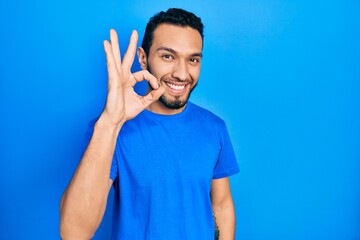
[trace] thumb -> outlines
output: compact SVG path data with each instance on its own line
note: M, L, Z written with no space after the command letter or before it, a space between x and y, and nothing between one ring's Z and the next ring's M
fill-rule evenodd
M164 94L165 90L165 88L161 86L154 90L153 90L143 97L143 101L145 105L145 107L149 106L152 103L157 100Z

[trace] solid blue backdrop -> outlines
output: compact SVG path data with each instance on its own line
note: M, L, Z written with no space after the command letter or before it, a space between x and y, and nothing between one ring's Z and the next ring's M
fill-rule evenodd
M0 239L59 239L59 200L81 157L81 145L88 121L100 113L105 102L107 77L102 41L108 38L109 28L118 29L124 53L132 29L137 29L142 37L147 20L156 12L172 7L182 7L199 15L205 24L205 38L204 57L199 85L190 100L220 115L227 123L241 170L231 181L237 216L236 239L253 240L273 239L282 240L324 239L331 240L359 240L360 234L360 1L267 1L263 0L219 1L74 1L16 0L0 2L0 165ZM94 239L110 239L112 199L110 195L108 208L102 224Z

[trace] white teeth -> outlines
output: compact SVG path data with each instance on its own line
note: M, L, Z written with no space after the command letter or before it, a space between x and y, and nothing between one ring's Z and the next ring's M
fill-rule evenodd
M175 85L170 83L166 83L169 87L175 90L183 90L185 87L185 85L182 85L178 86L180 85Z

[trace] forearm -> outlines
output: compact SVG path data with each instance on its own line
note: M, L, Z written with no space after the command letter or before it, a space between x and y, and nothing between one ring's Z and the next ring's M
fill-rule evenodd
M90 239L95 232L101 221L106 207L107 198L111 182L109 177L112 160L117 137L121 126L116 127L108 125L101 116L95 126L93 135L81 161L72 179L61 200L60 212L61 216L60 227L60 232L63 239Z
M233 203L232 198L228 199L224 203L217 205L213 205L214 216L215 218L215 222L218 228L219 232L219 240L233 240L235 235L235 218L234 207Z

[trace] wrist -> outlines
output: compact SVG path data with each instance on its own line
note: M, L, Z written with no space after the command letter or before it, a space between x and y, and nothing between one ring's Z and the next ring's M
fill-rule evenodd
M116 122L112 121L110 117L105 113L103 112L100 116L96 123L96 127L109 130L117 134L118 134L125 121Z

